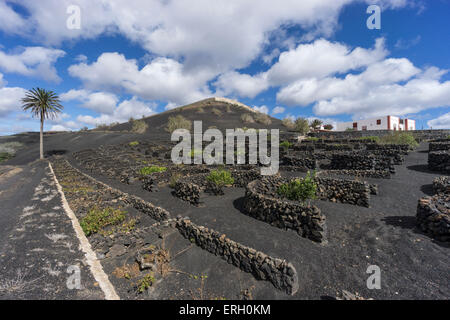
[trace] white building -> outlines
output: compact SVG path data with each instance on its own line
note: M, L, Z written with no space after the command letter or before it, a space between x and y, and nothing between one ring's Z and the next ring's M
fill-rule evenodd
M409 119L401 119L400 117L387 115L380 117L350 122L343 122L337 123L336 131L345 131L349 129L352 129L356 131L375 130L382 130L405 131L410 131L416 129L415 124L415 120Z

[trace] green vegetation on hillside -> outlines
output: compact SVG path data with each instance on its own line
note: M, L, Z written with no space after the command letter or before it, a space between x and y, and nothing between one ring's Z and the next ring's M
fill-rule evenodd
M140 174L146 176L144 175L149 175L153 173L160 172L164 172L168 169L166 167L154 166L148 166L150 167L145 167L140 169L139 172Z
M145 133L148 128L148 127L147 123L143 120L133 120L132 123L132 127L131 132L136 133L142 134Z
M181 115L176 115L178 116L173 116L169 117L167 125L166 130L171 133L174 131L178 129L185 129L189 131L191 130L192 126L192 122Z

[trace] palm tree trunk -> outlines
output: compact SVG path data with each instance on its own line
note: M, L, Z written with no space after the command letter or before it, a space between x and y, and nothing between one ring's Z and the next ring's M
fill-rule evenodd
M44 159L43 146L43 132L44 118L42 114L41 115L40 132L40 159Z

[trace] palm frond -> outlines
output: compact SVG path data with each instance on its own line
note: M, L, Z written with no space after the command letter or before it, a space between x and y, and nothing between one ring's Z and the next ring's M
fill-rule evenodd
M26 92L25 96L22 100L22 107L24 111L30 111L34 117L38 117L42 120L47 119L54 119L64 108L61 104L60 98L55 92L46 90L41 88L34 88Z

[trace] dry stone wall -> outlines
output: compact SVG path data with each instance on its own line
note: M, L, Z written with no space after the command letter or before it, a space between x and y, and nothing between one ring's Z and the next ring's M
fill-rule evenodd
M450 151L432 151L434 152L429 152L428 157L428 168L433 171L436 171L444 173L450 173Z
M276 288L285 292L290 295L296 294L299 286L297 272L294 266L290 263L284 260L272 257L254 249L243 245L229 239L225 235L211 229L196 225L188 219L184 219L178 218L176 226L183 236L203 249L217 256L221 257L229 263L237 267L246 272L253 274L257 279L270 281Z
M317 242L323 242L325 239L325 216L321 213L320 209L313 205L307 205L294 201L276 198L274 193L281 180L273 177L255 181L248 184L244 200L244 209L248 215L254 218L268 223L274 226L285 230L290 229L295 231L301 236Z

